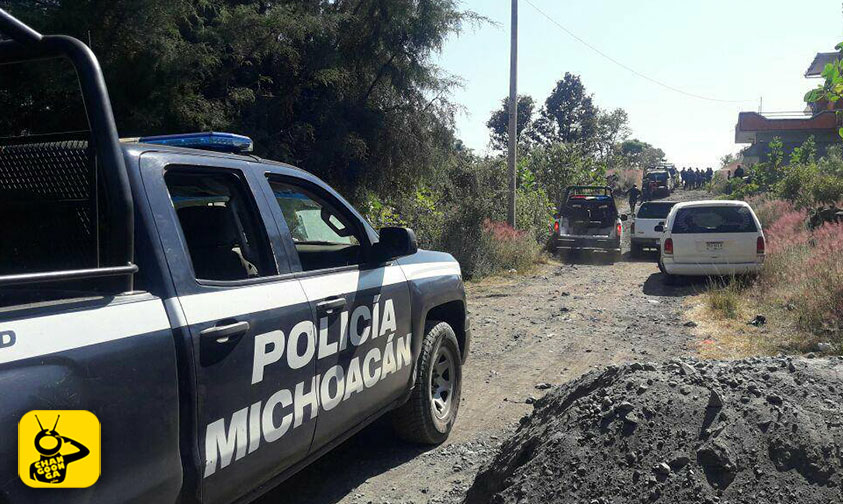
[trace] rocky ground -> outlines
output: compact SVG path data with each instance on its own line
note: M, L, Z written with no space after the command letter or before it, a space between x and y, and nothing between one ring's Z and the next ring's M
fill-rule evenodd
M664 364L636 363L593 371L556 389L538 401L534 413L522 419L518 431L502 445L494 460L481 470L465 499L465 504L506 503L625 503L629 502L736 503L830 503L843 501L843 358L805 359L782 357L723 362L674 359Z
M468 285L473 334L471 353L463 372L464 383L459 418L448 442L435 448L413 446L396 440L387 421L377 422L268 494L261 503L423 503L460 502L481 465L492 457L502 441L517 428L519 419L532 411L535 400L544 396L549 388L611 363L658 361L694 353L693 337L683 318L682 300L700 286L664 287L655 263L647 261L608 263L584 258L577 262L544 264L536 273L489 280Z
M396 440L387 421L381 421L368 428L265 496L260 503L425 503L460 502L480 467L494 455L502 442L518 427L518 420L533 410L533 402L546 394L548 389L610 364L656 361L696 354L694 339L685 317L683 300L705 287L705 283L689 283L676 287L664 286L653 257L632 260L627 252L622 260L613 264L598 256L580 256L566 262L551 262L529 275L514 275L467 284L468 299L473 331L471 353L465 367L462 400L458 421L447 443L435 448L419 447ZM677 199L704 199L704 192L677 192Z

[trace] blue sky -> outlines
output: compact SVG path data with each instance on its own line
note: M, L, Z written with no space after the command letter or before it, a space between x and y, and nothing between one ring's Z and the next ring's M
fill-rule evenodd
M527 0L520 0L519 71L519 94L529 94L541 104L566 70L579 75L598 106L607 109L622 107L628 112L633 136L664 149L669 160L680 166L715 166L722 155L741 149L734 142L734 128L739 110L757 110L763 95L763 111L794 111L803 109L802 95L818 82L802 77L816 52L833 50L834 45L843 39L843 15L840 0L637 0L530 0L534 5L581 38L635 70L687 92L725 100L748 100L741 103L724 103L701 100L676 93L638 77L602 57L569 36L534 9ZM488 133L484 123L508 93L510 0L463 0L462 6L489 18L498 24L470 28L448 41L437 63L446 71L462 78L465 86L454 93L453 100L464 108L457 118L458 136L479 154L488 150Z

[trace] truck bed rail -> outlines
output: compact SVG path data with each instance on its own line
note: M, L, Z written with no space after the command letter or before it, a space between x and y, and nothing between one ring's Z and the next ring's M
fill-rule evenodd
M87 46L75 38L57 35L42 35L0 8L0 33L12 39L0 42L0 65L31 62L44 59L67 58L75 68L90 130L91 166L101 178L102 200L107 208L109 225L105 229L97 255L95 268L17 274L0 276L0 285L63 281L116 275L126 277L120 288L131 291L133 287L134 259L134 233L133 200L108 93L98 60ZM0 192L6 192L10 187L0 187ZM0 159L0 171L4 162Z

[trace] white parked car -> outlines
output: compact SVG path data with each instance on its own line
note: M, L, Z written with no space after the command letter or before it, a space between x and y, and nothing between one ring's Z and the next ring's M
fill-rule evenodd
M659 249L662 232L658 232L654 229L659 225L664 225L670 211L677 203L675 202L658 200L645 202L637 209L634 219L630 227L631 241L631 255L634 257L640 256L645 248Z
M656 230L662 231L659 267L669 282L674 275L691 276L713 276L751 274L760 270L765 258L765 239L760 222L749 205L742 201L715 200L679 203L672 208L663 226L657 226Z

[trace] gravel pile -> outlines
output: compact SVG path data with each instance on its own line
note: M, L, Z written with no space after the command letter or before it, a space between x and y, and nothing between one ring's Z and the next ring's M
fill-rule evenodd
M633 502L730 503L843 503L843 358L819 359L782 357L749 359L731 362L676 360L663 364L629 364L592 372L555 389L536 402L533 414L523 418L517 432L503 444L496 457L479 472L465 499L465 504L506 503L568 503L609 504Z

